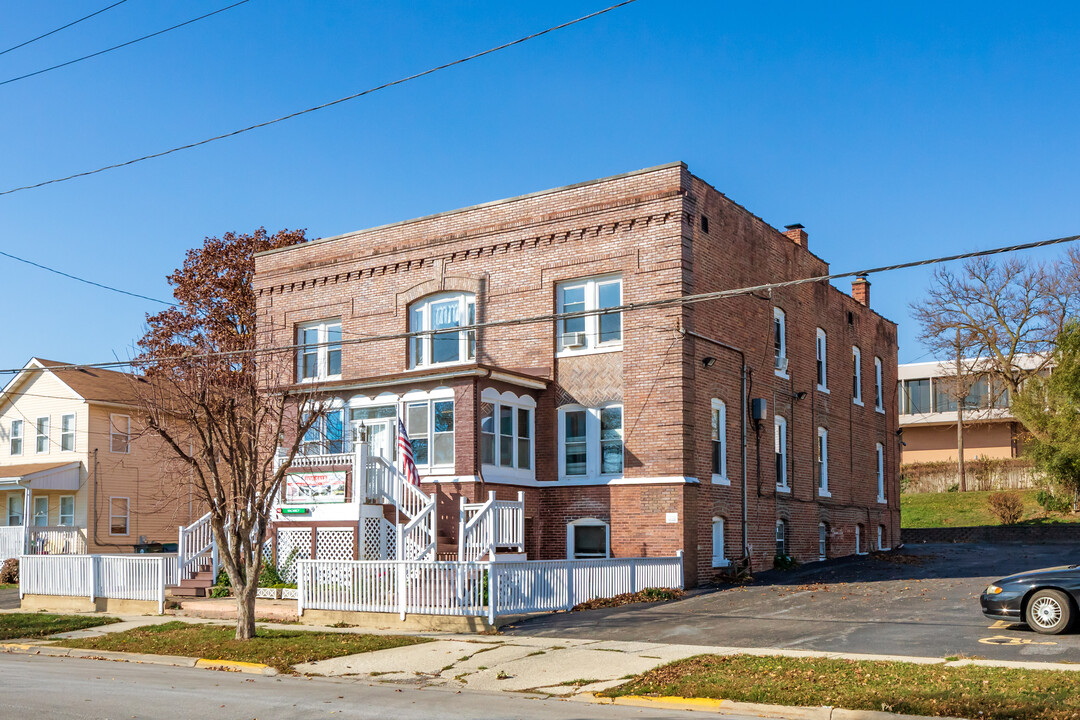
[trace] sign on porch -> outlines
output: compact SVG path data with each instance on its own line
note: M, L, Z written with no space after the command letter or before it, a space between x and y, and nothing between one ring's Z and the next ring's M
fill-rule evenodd
M290 473L286 475L285 490L285 503L289 504L308 503L346 503L346 471L334 471L332 472L316 472Z

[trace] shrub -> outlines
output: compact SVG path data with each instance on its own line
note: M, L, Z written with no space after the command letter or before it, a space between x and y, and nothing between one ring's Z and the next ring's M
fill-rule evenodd
M1023 504L1019 493L1011 491L993 493L987 497L990 511L1003 525L1011 525L1019 522L1023 514Z
M267 588L284 587L288 585L282 578L277 568L270 562L265 560L259 577L258 587ZM226 588L231 587L231 581L224 567L221 567L215 581L215 586Z
M1065 497L1057 495L1053 491L1045 489L1040 489L1036 494L1036 501L1043 509L1047 513L1067 513L1072 511L1072 504L1071 500Z
M781 570L788 570L795 569L799 564L797 560L791 556L786 554L784 555L776 555L774 558L774 569Z
M17 584L19 581L19 562L18 558L12 558L5 561L0 568L0 584Z

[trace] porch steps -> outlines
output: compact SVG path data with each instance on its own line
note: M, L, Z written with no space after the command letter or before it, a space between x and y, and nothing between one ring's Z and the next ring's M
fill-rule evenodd
M209 588L213 585L214 579L210 570L195 572L192 578L181 580L179 585L169 588L169 594L174 597L195 597L202 598L207 596Z

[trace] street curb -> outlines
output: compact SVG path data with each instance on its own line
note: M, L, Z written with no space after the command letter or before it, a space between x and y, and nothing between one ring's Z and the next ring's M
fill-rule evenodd
M194 667L198 668L239 672L252 674L271 675L277 675L278 671L274 668L265 664L241 661L220 660L202 658L195 660Z
M279 674L278 670L266 664L203 658L109 651L20 643L0 643L0 651L11 654L40 655L114 661L180 667L220 670L267 676L274 676Z
M707 698L688 698L676 696L621 696L610 698L592 694L581 694L570 698L584 702L672 710L706 711L726 715L749 715L768 718L780 718L786 720L944 720L925 716L908 715L881 711L851 710L826 706L814 707L789 706L753 703Z

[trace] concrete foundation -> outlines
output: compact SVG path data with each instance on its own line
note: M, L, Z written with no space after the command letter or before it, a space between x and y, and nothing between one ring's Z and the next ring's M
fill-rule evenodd
M127 615L159 615L159 605L157 601L134 600L110 598L96 598L93 602L87 597L40 595L27 595L22 598L20 606L22 610L32 612L97 612Z
M376 629L433 632L476 633L489 631L503 623L498 618L494 627L485 618L477 617L407 614L404 621L400 620L398 615L390 613L380 613L305 609L300 619L301 624L326 626L340 623Z

